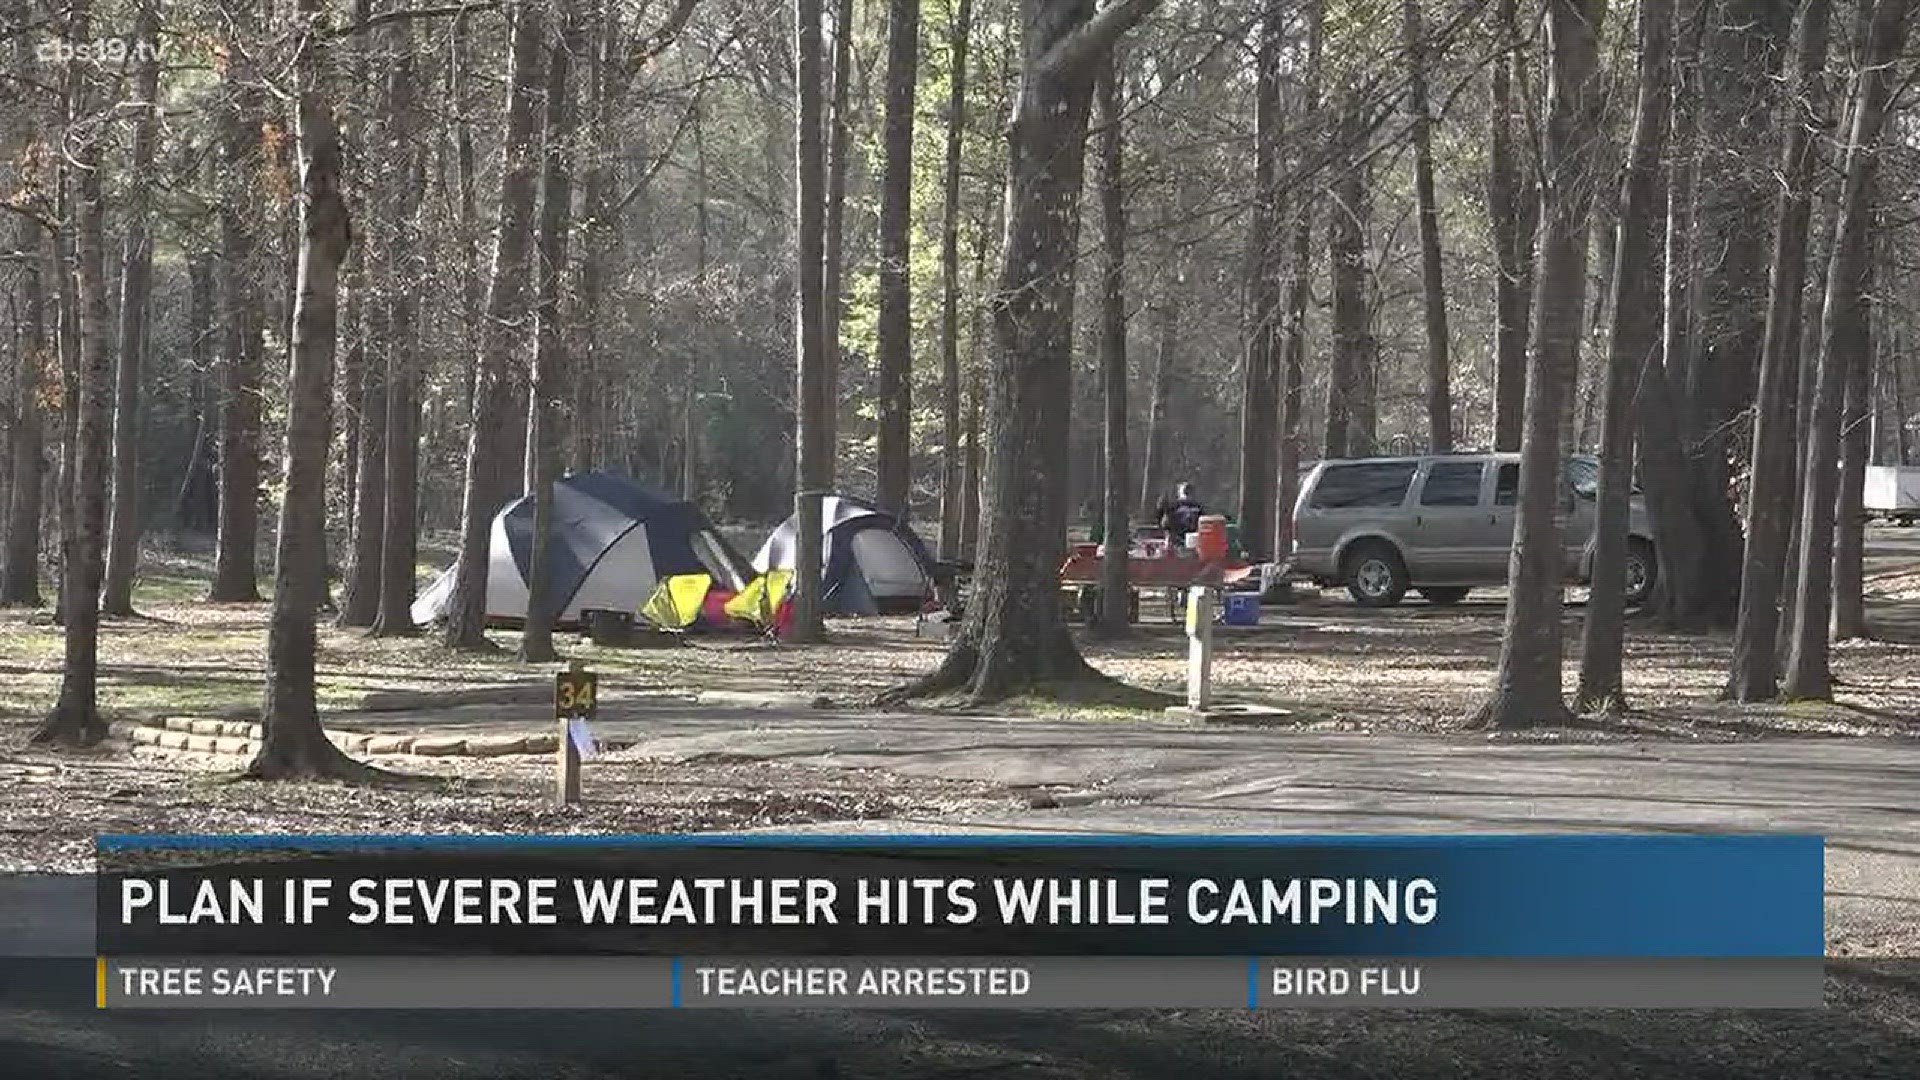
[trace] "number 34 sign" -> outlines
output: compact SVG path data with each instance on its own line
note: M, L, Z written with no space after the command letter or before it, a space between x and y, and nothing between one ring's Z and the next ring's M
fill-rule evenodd
M597 703L597 676L591 672L579 671L569 671L556 674L555 691L555 714L557 719L571 719L590 720L595 716Z

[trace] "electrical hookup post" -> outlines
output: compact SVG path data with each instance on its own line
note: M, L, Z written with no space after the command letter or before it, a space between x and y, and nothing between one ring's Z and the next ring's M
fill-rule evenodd
M1185 711L1196 716L1203 715L1213 706L1211 676L1216 601L1213 586L1196 584L1188 590L1185 625L1188 643L1187 686Z
M555 712L557 727L555 803L561 806L577 805L581 800L581 772L583 759L594 755L596 747L590 724L597 714L597 675L586 670L582 661L573 660L566 671L555 675Z

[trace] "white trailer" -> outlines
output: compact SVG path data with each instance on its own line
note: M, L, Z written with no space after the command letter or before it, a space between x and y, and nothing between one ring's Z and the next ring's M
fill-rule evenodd
M1920 466L1868 466L1865 470L1863 484L1863 508L1869 516L1889 520L1901 525L1911 525L1920 520Z

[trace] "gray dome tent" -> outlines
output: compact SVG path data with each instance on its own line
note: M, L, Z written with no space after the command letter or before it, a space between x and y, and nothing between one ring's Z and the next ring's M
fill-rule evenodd
M839 614L902 614L920 611L933 595L933 560L920 538L898 518L863 501L843 494L822 499L822 588L824 611ZM797 549L797 518L791 516L771 533L752 561L757 572L794 568Z
M707 573L717 586L738 592L755 575L693 504L669 498L624 477L605 473L586 473L563 478L555 483L553 533L547 556L560 625L578 625L584 610L638 611L652 595L659 580L672 575ZM527 572L532 556L534 499L527 494L496 514L490 532L486 619L491 624L515 625L525 619L528 599ZM425 625L444 617L453 591L455 568L449 568L421 594L410 610L415 624Z

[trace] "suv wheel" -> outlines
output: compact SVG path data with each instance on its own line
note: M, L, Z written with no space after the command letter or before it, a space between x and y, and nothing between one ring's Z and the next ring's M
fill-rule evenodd
M1364 607L1390 607L1399 603L1409 587L1409 578L1403 562L1392 546L1380 541L1367 541L1356 545L1344 560L1344 582L1350 595L1357 604Z
M1655 550L1650 542L1636 537L1629 540L1625 569L1626 587L1626 603L1630 606L1642 605L1650 599L1657 583L1658 565Z

